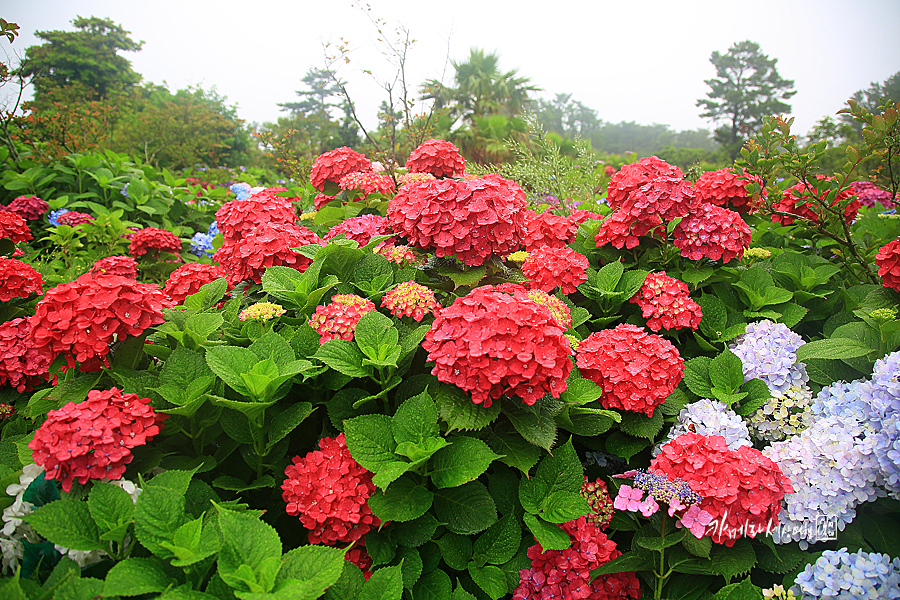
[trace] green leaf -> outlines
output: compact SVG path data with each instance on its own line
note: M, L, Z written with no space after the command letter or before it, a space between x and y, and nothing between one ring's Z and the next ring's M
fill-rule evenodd
M491 462L500 457L492 451L486 443L478 439L465 436L451 437L452 444L438 451L434 456L432 460L431 476L432 482L437 488L446 488L455 487L474 480L486 471Z
M273 419L268 431L268 439L267 450L271 450L275 445L289 434L313 412L314 408L309 402L297 402L288 406Z
M498 567L490 565L480 567L471 562L468 566L468 571L474 582L493 600L498 600L509 591L506 584L506 577L503 572Z
M499 565L511 560L518 550L522 539L522 533L519 523L512 513L506 515L480 535L473 546L475 564L480 567L486 564L492 564Z
M368 504L373 513L383 521L406 522L420 517L425 514L432 505L434 494L422 485L418 485L408 478L403 477L393 482L384 492L377 490L368 498Z
M810 359L846 359L864 356L874 350L868 346L857 340L846 338L829 338L806 343L799 347L797 351L797 362L805 362Z
M435 437L439 434L438 421L438 413L434 403L426 391L402 402L392 419L392 432L397 443L408 442L415 444L422 444L427 439Z
M453 281L455 288L464 287L470 287L474 286L485 277L487 270L486 266L472 267L462 271L457 265L446 265L438 268L437 271L439 274L449 278Z
M712 538L704 536L704 537L698 539L693 534L689 535L683 535L682 544L689 553L695 556L703 558L709 558L710 552L712 545Z
M389 463L385 463L380 466L380 470L374 475L372 480L374 485L381 489L387 489L389 485L398 479L402 475L416 466L414 463L396 460Z
M398 549L397 558L400 562L403 579L403 585L405 589L411 590L422 574L423 566L423 562L420 556L419 551L413 548L402 547Z
M711 397L711 391L712 385L709 373L712 359L703 356L699 356L685 361L684 366L684 381L690 391L703 399Z
M475 431L480 430L496 420L500 413L501 406L499 402L494 402L491 406L486 408L481 404L474 404L469 396L458 387L444 384L440 384L434 397L441 419L448 424L448 433L457 430L464 430Z
M155 555L165 559L173 556L172 551L161 544L171 542L177 530L188 520L185 514L184 491L178 492L167 488L144 488L135 506L135 534L139 542Z
M687 269L680 274L680 279L686 283L696 286L711 277L715 272L712 267L706 265ZM701 306L704 317L706 316L706 310L702 303Z
M742 363L740 358L728 349L717 356L710 362L708 371L711 383L713 388L717 388L728 394L732 394L736 392L744 382L744 376Z
M719 546L713 549L711 553L710 571L722 575L728 583L734 577L748 573L756 564L756 556L752 545L748 539L742 538L737 540L734 546L730 548Z
M740 583L727 585L716 593L710 600L763 600L764 598L762 591L751 583L749 578Z
M413 588L413 597L417 600L450 600L452 583L449 576L442 569L436 569L422 575L416 584Z
M568 534L556 524L550 523L532 514L526 513L523 518L525 524L538 542L546 550L564 550L570 546L571 540Z
M107 482L95 482L89 494L88 507L91 517L98 527L101 535L133 522L134 514L134 505L129 494L119 487ZM121 536L124 537L124 530ZM117 541L122 541L120 537Z
M635 543L641 547L657 552L681 542L686 536L687 529L681 529L673 532L663 537L657 536L648 536L635 538Z
M605 446L606 450L610 453L628 460L633 456L651 444L650 440L630 436L620 431L614 431L608 436Z
M664 403L658 407L662 414L668 416L676 416L690 401L686 393L681 388L676 388L666 399Z
M654 565L648 557L642 554L637 554L633 552L626 552L620 556L598 567L590 572L591 581L601 575L625 572L630 571L640 571L653 569Z
M482 532L497 521L496 506L486 487L477 480L457 487L438 490L434 495L435 516L452 532L467 535Z
M548 410L544 410L536 404L530 407L513 402L504 402L503 411L513 426L525 440L549 452L556 440L558 428L555 422L555 415Z
M700 325L700 331L712 340L719 340L722 336L727 325L727 310L725 305L717 296L709 294L704 294L699 297L697 302L701 309L702 318Z
M653 417L648 417L644 414L627 411L622 414L622 421L620 425L620 429L631 436L643 438L652 441L662 429L664 422L662 411L654 411Z
M75 550L86 551L101 549L105 546L100 539L100 532L90 513L87 503L74 500L63 499L51 502L38 508L25 519L38 533L54 544Z
M352 457L362 466L368 470L377 473L382 467L398 461L395 451L397 446L392 431L392 421L389 416L378 414L364 415L344 421L344 429L347 445Z
M369 377L374 371L371 366L363 367L365 356L355 342L344 340L329 340L320 346L313 356L331 368L345 375L352 377Z
M622 278L618 283L616 287L616 292L619 293L624 300L628 300L638 292L642 286L649 272L644 270L629 270L623 274Z
M741 390L748 395L736 406L732 407L738 415L744 416L752 413L762 407L770 397L771 395L768 385L762 380L755 378L747 381L741 386Z
M259 592L269 592L274 586L275 578L281 565L282 551L281 541L275 529L252 514L235 512L216 505L218 513L218 521L222 536L223 544L218 556L218 574L230 586L240 591Z
M232 346L213 346L206 349L206 361L211 370L223 380L230 387L240 394L246 396L252 395L240 374L249 372L259 360L256 354L247 348Z
M79 578L72 577L66 580L57 588L52 596L53 600L93 600L103 595L104 589L104 581L99 579L87 577ZM0 596L9 600L16 600L16 596L11 594L6 596L8 590L0 589ZM24 600L25 596L21 598Z
M519 470L526 475L537 462L540 456L540 449L526 441L515 431L500 426L493 429L489 434L486 440L490 448L496 453L501 456L500 461L509 466Z
M325 590L335 584L338 580L345 564L345 550L317 545L310 545L296 548L286 553L283 558L283 565L275 581L295 580L304 583L312 592L309 597L314 599L320 597Z
M435 542L440 549L442 558L451 568L459 571L465 570L468 563L473 558L473 544L470 538L466 536L450 532L444 535Z
M358 600L401 600L403 589L403 584L401 568L400 566L382 568L374 571L370 579L365 583L361 592L358 597Z
M227 290L227 281L224 277L203 285L197 292L191 295L187 296L183 304L189 309L200 310L206 310L216 305L224 296Z
M798 324L806 315L810 310L792 302L790 302L776 307L782 314L780 322L790 328L792 328Z
M558 491L580 492L584 481L583 468L570 438L566 443L556 449L554 454L546 456L540 463L536 471L535 478L548 484L548 493L552 494Z
M567 406L555 419L559 427L577 435L588 437L597 436L607 431L621 421L621 414L614 411L585 406Z
M866 540L871 546L875 552L887 554L893 557L900 556L900 524L894 519L887 515L871 514L865 514L862 520L862 527L863 535Z
M593 286L602 291L612 292L615 291L624 272L624 268L623 263L619 261L615 261L607 264L598 271L596 271L596 275L589 281Z
M103 590L103 596L133 596L150 593L162 592L174 583L166 573L164 569L164 564L157 558L152 557L148 558L129 558L115 564L107 575Z
M365 582L364 577L361 570L355 565L346 561L337 582L325 591L324 600L344 600L350 598L357 598L362 589Z
M418 547L431 540L439 524L431 513L427 513L422 516L409 522L402 523L398 523L392 526L392 538L396 540L399 545L410 547Z
M396 366L396 362L399 358L401 350L399 343L399 333L389 318L374 310L367 313L359 320L354 331L354 339L365 356L379 366Z
M602 388L594 382L588 379L579 377L569 381L567 389L561 395L561 400L569 404L582 405L599 399L602 395Z

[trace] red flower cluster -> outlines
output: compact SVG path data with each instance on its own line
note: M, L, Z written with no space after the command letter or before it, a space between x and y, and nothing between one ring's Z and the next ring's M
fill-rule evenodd
M563 301L554 296L549 295L547 292L535 289L530 289L527 294L532 301L547 308L554 320L563 331L568 331L572 322L570 309Z
M51 361L60 354L70 354L80 363L82 371L99 370L100 364L97 359L104 360L113 341L139 335L150 326L164 322L161 309L167 302L161 290L156 286L113 275L85 275L72 282L62 284L52 289L37 303L34 315L30 318L31 336L35 348L48 356Z
M109 274L132 279L136 279L138 265L134 258L123 256L112 256L97 260L88 273L92 275Z
M658 335L646 333L642 328L629 324L622 324L614 328L593 333L579 344L576 354L576 364L582 376L593 381L603 388L602 407L640 412L652 417L654 409L665 401L682 379L684 364L679 352L670 342Z
M325 242L341 234L345 235L349 239L357 241L360 247L367 245L373 236L380 235L388 235L391 233L388 219L379 215L371 214L367 214L349 218L333 226L324 238Z
M353 294L335 294L328 305L319 305L307 323L320 335L320 344L333 339L352 340L355 328L359 320L368 312L376 309L375 305L369 300Z
M47 377L51 360L47 356L34 348L30 335L30 327L28 319L18 318L0 324L0 385L8 384L21 393L27 391L30 387L29 382L32 377Z
M780 201L773 205L773 210L792 214L813 223L819 223L820 219L818 206L814 203L816 198L824 201L827 195L827 191L817 195L816 187L808 182L802 181L785 190ZM850 223L856 219L861 203L852 190L848 188L839 193L836 198L832 201L831 206L842 204L850 198L854 198L845 207L843 211L845 222ZM772 214L772 220L789 226L795 222L795 218L791 216ZM830 181L835 178L817 174L816 179Z
M19 196L3 209L17 214L26 220L35 220L39 218L49 210L49 206L47 202L35 196L28 197L24 196Z
M182 247L182 243L180 239L172 233L166 230L157 228L148 227L139 230L130 236L130 241L129 254L136 258L141 256L153 250L154 254L158 252L168 252L177 255L181 252Z
M0 302L7 302L17 297L27 298L33 293L40 295L42 291L42 275L26 263L19 260L0 256Z
M436 248L436 256L442 257L454 254L467 265L480 266L494 253L503 256L518 250L521 213L526 204L526 193L515 183L504 179L497 175L488 175L481 178L465 181L445 179L405 185L390 202L387 215L394 231L404 236L415 246L423 248Z
M729 208L743 213L754 212L757 207L757 201L749 196L746 187L752 176L745 174L738 176L731 169L724 168L718 170L704 172L694 184L700 201L725 208Z
M179 267L170 274L163 291L175 305L182 305L187 296L197 293L203 285L226 276L225 271L219 266L200 263L189 263Z
M718 436L705 436L694 433L685 433L667 443L651 463L650 470L666 475L670 479L679 478L687 482L691 489L702 497L699 508L712 515L714 519L707 532L714 542L732 546L739 537L766 532L769 525L777 525L782 499L786 493L794 493L790 480L785 477L776 463L752 447L742 446L736 450L729 449L725 438Z
M360 194L352 194L354 197L354 201L368 197L370 194L377 193L385 196L389 195L395 191L395 185L393 180L389 176L376 173L373 171L362 171L349 173L341 178L339 186L342 190L363 192Z
M363 155L347 147L340 147L323 154L318 157L312 166L310 179L313 187L320 191L324 191L326 182L331 182L337 186L345 175L355 172L367 172L373 170L371 162Z
M74 227L80 224L86 223L94 220L95 218L91 214L75 211L69 211L56 218L57 224L70 226Z
M643 317L647 320L647 325L653 332L659 332L661 328L669 329L679 329L690 327L693 331L698 328L702 318L702 313L699 305L691 299L687 285L680 280L670 277L664 271L649 274L641 288L630 300L641 308Z
M225 270L229 285L233 286L242 281L249 280L255 283L261 283L261 277L266 267L275 265L292 267L303 273L312 261L292 248L323 243L318 235L303 227L292 224L264 223L249 231L243 238L233 242L225 241L212 257Z
M673 244L681 250L681 256L693 260L698 260L704 257L726 263L735 258L741 258L745 249L749 247L751 239L751 230L738 213L710 204L704 203L693 209L673 230Z
M123 393L116 388L105 391L92 390L82 403L70 402L59 409L50 411L28 447L33 450L33 460L45 468L45 479L57 479L68 494L76 478L82 486L90 479L120 479L133 458L131 449L145 444L158 434L167 415L157 413L146 398L140 398L136 393Z
M589 261L585 256L568 247L554 248L543 246L531 251L522 266L523 272L530 280L527 285L549 293L558 286L564 295L574 293L579 285L587 280L586 270L589 266Z
M434 314L440 307L432 290L414 281L406 281L386 292L382 299L382 307L388 308L393 316L399 318L406 316L412 317L416 322L420 322L427 314Z
M373 527L379 527L381 523L368 506L367 500L376 489L372 481L372 474L357 463L352 457L347 447L344 434L340 433L336 438L324 438L319 441L319 450L308 453L305 457L295 456L292 463L285 470L286 478L282 485L282 497L287 504L286 511L289 515L298 516L303 526L310 530L308 537L310 544L330 544L354 542L360 539Z
M520 570L520 582L512 596L512 600L541 600L555 598L570 600L609 600L625 598L640 598L642 594L640 583L633 572L624 572L600 576L591 582L590 571L622 555L614 543L599 528L584 517L560 525L571 538L570 547L564 550L544 550L539 543L528 548L527 556L531 561L531 568Z
M318 210L330 202L334 200L336 196L331 196L321 193L320 193L315 196L314 201L314 209Z
M385 242L376 246L373 251L377 254L384 256L388 261L399 265L403 267L410 265L425 264L425 258L405 245L395 245L389 242Z
M406 166L410 172L420 172L429 173L437 177L451 177L462 174L465 169L465 161L461 155L458 148L451 142L439 139L429 139L413 150L407 161Z
M890 192L876 187L875 184L869 181L860 180L850 183L850 188L852 192L856 194L862 206L870 207L874 207L876 203L881 203L885 209L889 210L896 207L896 198L893 199Z
M29 241L33 237L26 222L22 217L15 213L6 211L0 211L0 239L5 238L11 239L15 243Z
M882 278L883 286L891 288L900 292L900 236L898 238L880 248L877 254L875 262L878 267L878 275Z
M604 217L603 216L593 212L581 209L576 209L570 214L569 219L578 225L588 220L595 220L602 221Z
M355 544L345 553L345 559L358 567L363 573L364 581L368 581L372 575L372 570L373 560L366 550L364 543L364 538L362 538L359 543Z
M623 246L628 249L636 247L640 244L640 237L663 227L662 223L655 223L651 221L633 220L630 214L624 211L615 211L604 219L595 236L597 246L609 244L620 250Z
M537 304L529 298L525 289L513 283L495 287L490 286L478 287L439 312L422 345L428 353L427 361L436 363L431 373L441 381L453 384L471 394L474 403L489 406L502 395L520 397L526 405L531 405L548 393L557 399L567 387L566 380L572 369L572 350L563 330L546 307Z
M244 200L233 200L224 204L216 213L217 227L223 233L224 243L229 244L235 243L249 234L252 230L265 223L274 223L290 225L296 224L297 214L291 198L282 197L275 195L287 189L275 187L263 190Z
M549 212L537 213L530 209L526 209L521 212L522 216L520 231L520 241L527 251L543 246L555 248L563 248L575 239L579 223L571 217L562 217Z
M610 524L615 512L613 501L608 492L605 482L600 477L592 482L585 475L581 494L587 501L591 509L591 513L585 517L588 522L593 524L601 530L606 528Z
M659 179L680 181L684 179L683 174L678 167L671 165L655 156L648 156L636 163L625 165L612 176L608 187L607 198L610 208L617 209L621 206L627 206L633 202L629 200L630 195L641 187L655 180Z

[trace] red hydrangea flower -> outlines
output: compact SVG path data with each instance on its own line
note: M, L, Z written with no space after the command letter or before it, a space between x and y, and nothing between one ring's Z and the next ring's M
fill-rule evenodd
M896 204L889 191L877 188L873 182L861 180L850 183L850 190L855 193L862 206L870 207L874 207L876 203L881 203L885 209L889 210L895 208Z
M30 388L30 380L35 377L47 377L51 360L48 356L34 348L30 333L29 319L18 318L0 324L0 385L8 384L22 394Z
M90 214L76 211L69 211L56 218L57 223L61 225L74 226L88 222L93 221L94 217Z
M275 195L285 189L276 187L263 190L244 200L233 200L224 204L216 213L218 229L221 231L226 242L235 242L241 239L258 226L265 223L274 223L290 225L296 224L297 218L296 209L291 198L283 197Z
M0 211L0 239L7 238L15 243L28 241L32 239L32 235L26 222L22 217L15 213L6 211Z
M524 209L522 213L520 236L521 243L527 251L543 246L554 248L563 248L575 239L579 223L571 217L561 217L549 212L537 213L530 209Z
M592 512L585 517L588 522L593 524L601 530L606 528L610 524L615 512L612 499L609 494L605 483L600 477L592 482L585 476L581 492L580 493L588 503Z
M579 225L588 220L595 220L602 221L604 217L603 216L593 212L581 209L576 209L568 217L571 221Z
M877 254L875 262L878 267L878 275L882 278L883 286L891 288L900 292L900 236L898 238L880 248Z
M249 280L255 283L261 283L261 277L266 267L275 265L291 267L302 272L311 264L311 260L292 249L303 246L323 243L318 235L311 231L298 225L273 223L262 224L251 230L242 238L234 242L227 241L215 252L213 259L220 264L226 273L228 284L232 286L242 281Z
M544 246L531 251L522 266L523 272L530 280L527 285L549 293L558 286L564 295L574 293L579 285L587 280L586 271L590 264L586 257L568 247L552 248Z
M106 274L116 275L132 279L136 279L138 266L134 258L126 256L112 256L97 260L88 273L93 275Z
M364 537L359 542L353 545L345 554L345 559L358 567L362 572L364 577L364 581L368 581L372 575L373 560L366 550L364 542Z
M320 344L333 339L353 340L353 333L358 322L364 314L376 309L375 305L369 300L353 294L335 294L329 304L318 306L307 323L320 335Z
M622 324L614 328L593 333L579 344L576 354L576 364L582 376L593 381L603 388L602 407L641 412L652 418L654 409L665 401L677 386L683 376L684 362L678 351L668 340L630 324Z
M361 195L354 195L354 201L368 197L370 194L377 193L387 197L396 190L393 180L389 176L376 173L372 171L362 171L349 173L341 178L339 186L342 190L353 191L361 191Z
M292 463L285 470L286 480L281 484L283 500L287 503L286 511L289 515L298 516L303 526L310 530L308 538L310 544L330 544L354 542L362 538L370 529L379 527L381 523L368 506L367 500L376 489L372 481L372 474L357 463L352 457L347 447L344 434L340 433L336 438L324 438L319 441L320 450L312 451L303 457L295 456Z
M554 296L550 295L546 292L536 289L532 289L527 292L528 297L536 303L547 308L554 320L564 331L568 331L572 322L570 309L563 301Z
M379 215L371 214L366 214L346 219L346 220L331 227L324 239L326 241L331 239L341 234L345 235L349 239L357 241L360 247L367 245L373 236L380 235L388 235L391 233L388 219Z
M670 277L663 271L649 274L641 288L630 300L641 308L643 317L647 320L647 325L653 332L659 332L661 328L669 329L679 329L690 327L693 331L698 328L702 318L702 313L699 305L690 298L688 287L685 283L677 279Z
M437 177L452 177L463 173L465 169L465 161L461 155L458 148L451 142L439 139L429 139L416 148L410 155L405 166L411 172L420 172L429 173Z
M419 254L405 245L395 245L389 242L385 242L378 245L374 248L373 252L381 255L388 259L388 261L399 265L403 267L410 265L417 265L425 263L425 257Z
M139 230L130 236L130 242L129 253L134 257L139 257L151 251L160 252L167 252L178 255L181 251L182 247L182 243L180 239L172 233L166 230L157 228L148 227Z
M334 200L336 196L331 196L321 193L320 193L315 196L314 201L314 209L318 210L330 202Z
M590 571L622 555L615 543L593 523L583 516L560 526L571 538L570 546L564 550L544 550L538 542L529 548L526 555L531 561L531 568L520 570L520 583L513 592L512 600L576 599L605 600L625 598L640 598L642 593L640 583L633 572L624 572L600 576L591 581Z
M638 163L625 165L612 176L608 187L607 200L610 207L616 209L622 206L630 206L634 202L629 200L631 194L643 186L657 179L680 181L684 179L683 174L678 167L671 165L655 156L642 158Z
M526 405L531 405L548 393L557 399L567 387L566 380L572 369L572 349L562 329L547 308L532 301L523 287L510 284L496 287L486 286L477 288L440 310L422 345L428 353L427 361L435 363L431 373L441 381L453 384L470 394L474 403L489 406L502 395L520 397Z
M706 533L715 542L731 547L743 534L754 538L757 533L765 533L768 526L777 525L782 500L786 493L794 493L793 488L776 463L752 447L742 446L735 450L729 449L725 438L720 436L705 436L695 433L685 433L667 443L651 463L650 470L662 474L670 479L679 478L687 482L691 489L703 497L698 507L714 517Z
M325 153L317 158L312 166L310 179L313 187L323 192L327 180L338 186L343 176L353 172L369 171L373 170L371 162L363 155L347 147L340 147Z
M57 410L51 410L28 447L33 450L33 461L44 467L46 479L57 479L68 494L76 478L82 486L90 479L121 479L127 466L133 459L131 449L145 444L158 434L167 415L156 413L148 398L140 398L136 393L124 393L115 388L106 391L90 390L85 401L78 403L70 402Z
M35 307L35 314L30 318L31 336L35 348L44 353L52 360L60 354L71 355L81 366L82 371L99 370L101 360L105 359L111 342L123 340L127 336L138 336L149 327L165 321L160 309L168 303L161 290L156 286L113 275L92 275L87 274L71 282L62 284L48 291Z
M164 287L163 291L175 305L182 305L187 296L197 293L203 285L226 276L225 271L219 266L200 263L188 263L179 267L171 273Z
M0 257L0 302L7 302L17 297L27 298L33 293L40 295L42 291L42 275L26 263L13 258Z
M6 210L17 214L26 220L34 220L38 219L49 210L49 206L47 202L35 196L19 196L13 200L10 204L5 207Z
M704 257L726 263L735 258L741 258L745 249L749 247L751 239L751 230L738 213L713 205L705 203L697 207L674 228L672 243L681 250L681 256L693 260L698 260Z
M824 199L827 192L817 196L816 187L806 182L802 181L785 190L780 201L773 205L773 210L792 214L813 223L819 223L820 219L818 213L819 209L815 203L815 198ZM854 196L853 190L849 188L840 192L832 202L832 206L842 204L849 198L854 197L845 207L843 212L846 223L852 223L856 218L861 205L860 200ZM791 216L772 214L772 220L789 226L795 222L795 218ZM817 174L816 179L829 181L835 178Z
M656 229L664 227L658 219L652 220L635 220L631 214L623 210L616 210L603 220L595 236L597 246L609 244L620 250L623 246L628 249L636 247L640 244L640 237L649 233L654 233Z
M440 307L432 290L414 281L405 281L386 292L382 299L382 307L388 308L393 316L399 318L406 316L412 317L416 322L420 322L427 314L434 314Z
M731 169L724 168L718 170L704 172L694 184L700 201L745 213L754 212L757 207L757 202L749 196L746 187L752 177L745 174L740 176L735 174Z
M690 182L675 178L658 178L633 190L615 207L617 211L626 211L634 221L645 221L655 223L661 219L670 221L688 214L699 201L696 192Z

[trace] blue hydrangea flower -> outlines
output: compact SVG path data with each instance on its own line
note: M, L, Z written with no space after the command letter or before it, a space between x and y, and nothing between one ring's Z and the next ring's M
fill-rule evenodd
M685 433L692 432L707 436L716 435L724 437L730 449L735 450L742 446L752 446L748 427L742 418L720 401L708 399L702 399L696 402L688 404L680 411L677 422L669 432L668 437L659 444L657 448Z
M214 238L214 237L220 233L220 231L218 228L217 224L217 220L212 222L208 229L207 234L209 236Z
M242 201L250 197L251 193L251 186L247 183L241 182L232 184L229 189L236 194L236 200Z
M130 183L126 183L120 191L121 194L127 198L130 198L127 191L129 184Z
M846 547L836 551L827 550L812 564L807 565L805 570L798 575L791 590L803 599L839 600L854 600L873 599L888 600L900 598L900 558L892 558L886 554L865 552L861 550L853 554L849 554Z
M797 363L796 350L805 343L800 336L789 329L786 325L768 320L747 324L746 333L738 337L729 347L741 360L746 381L755 378L765 381L773 392L777 391L783 394L792 386L803 387L809 380L804 363Z
M51 211L48 215L48 221L51 226L59 226L58 220L59 216L69 211L68 209L62 208L54 211Z
M191 247L190 252L201 257L203 256L212 257L214 250L212 244L213 240L213 236L200 232L196 232L190 241Z

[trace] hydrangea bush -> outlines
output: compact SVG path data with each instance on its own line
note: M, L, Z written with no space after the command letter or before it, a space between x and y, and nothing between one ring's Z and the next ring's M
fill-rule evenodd
M152 182L142 170L126 170L109 203L23 197L0 214L3 321L0 325L0 478L3 482L0 596L27 598L132 597L390 599L669 598L691 600L755 597L900 597L900 467L900 329L897 273L900 221L883 217L857 165L822 179L796 167L815 163L817 150L801 151L775 119L735 165L702 174L694 183L659 157L646 157L606 174L593 199L572 211L566 198L552 204L530 183L473 168L450 141L429 139L388 172L355 148L340 147L317 158L308 181L264 188L236 179L219 186ZM876 153L886 134L872 128L860 153Z

